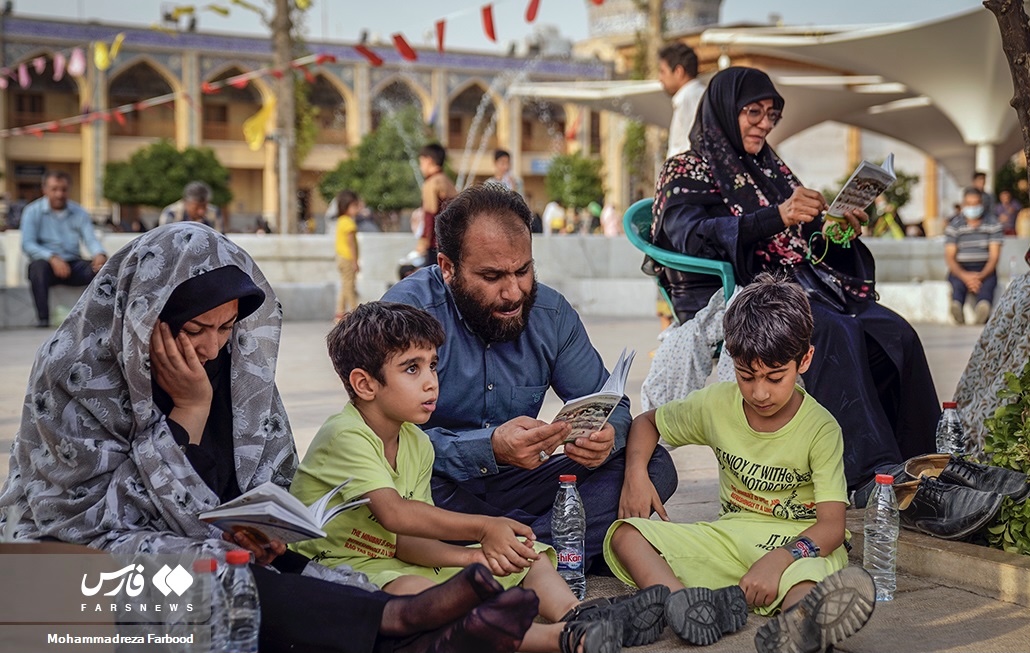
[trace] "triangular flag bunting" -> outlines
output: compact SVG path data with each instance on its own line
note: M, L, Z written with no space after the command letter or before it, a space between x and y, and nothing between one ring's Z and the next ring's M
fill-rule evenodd
M495 42L497 41L495 31L492 8L492 4L487 4L482 7L481 12L483 27L486 36L490 41Z
M63 77L65 72L66 60L64 54L59 52L54 55L53 64L54 71L53 76L53 80L56 82L60 81Z
M122 126L126 125L126 119L124 113L120 111L113 111L113 116L118 124Z
M325 53L321 53L316 56L315 61L315 65L323 65L327 63L336 63L337 59L334 55Z
M208 4L203 8L209 11L215 12L225 17L229 16L229 9L225 7L219 5L213 4Z
M260 150L265 141L268 123L273 116L276 104L275 96L270 96L262 107L253 115L245 120L242 126L244 137L250 149L254 151Z
M435 23L437 42L437 48L440 53L444 52L444 40L446 23L444 19L440 19Z
M229 85L235 88L239 89L243 89L247 87L249 81L246 77L242 76L237 76L228 80Z
M362 44L354 46L356 51L367 59L373 67L378 67L383 65L384 61L374 52L366 46Z
M22 89L28 88L31 84L31 79L26 65L23 63L18 66L18 78L19 84Z
M86 62L84 53L81 48L76 48L72 51L68 66L68 73L75 77L80 77L84 75L86 71Z
M46 66L46 61L45 57L40 56L33 59L33 66L34 70L37 75L41 75L44 71Z
M105 71L110 67L111 63L108 47L106 43L98 41L94 45L94 61L95 65L98 70Z
M408 61L417 61L417 54L413 48L407 42L402 33L399 32L392 35L392 38L395 46L402 58Z
M125 37L125 33L118 33L115 38L110 49L110 58L112 62L116 59L120 51L120 49L124 41Z
M215 87L210 83L206 81L202 83L201 88L202 93L207 94L215 94L219 92L219 88Z
M299 10L305 11L310 8L310 0L296 0L296 5Z
M531 23L535 21L539 8L540 0L530 0L526 10L525 19L527 23Z

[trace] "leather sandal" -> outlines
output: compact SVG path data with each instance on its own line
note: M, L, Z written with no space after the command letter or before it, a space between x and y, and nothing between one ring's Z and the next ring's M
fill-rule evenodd
M619 653L622 648L622 626L617 622L610 620L600 620L596 621L575 621L567 622L559 637L559 653L579 653L579 646L582 645L582 653Z

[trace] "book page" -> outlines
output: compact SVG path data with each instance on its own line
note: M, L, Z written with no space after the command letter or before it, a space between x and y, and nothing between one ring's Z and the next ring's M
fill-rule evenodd
M564 441L569 442L581 437L586 437L602 428L622 398L622 394L597 393L565 404L551 423L562 421L569 422L572 427L571 431Z
M853 209L864 210L885 190L897 179L893 169L893 154L889 154L881 167L867 161L862 161L848 180L832 203L827 211L828 216L841 217L848 211Z

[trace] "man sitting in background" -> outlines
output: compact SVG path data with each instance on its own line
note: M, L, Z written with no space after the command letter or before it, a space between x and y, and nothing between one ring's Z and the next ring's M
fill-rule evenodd
M159 224L163 225L174 222L185 221L201 222L222 232L222 221L217 207L210 207L209 205L212 195L212 189L208 184L202 181L192 181L185 186L182 199L164 208L161 212Z

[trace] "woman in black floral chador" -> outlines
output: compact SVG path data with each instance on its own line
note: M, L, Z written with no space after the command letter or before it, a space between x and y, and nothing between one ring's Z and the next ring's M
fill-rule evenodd
M739 285L747 285L759 271L789 270L809 292L815 321L815 358L804 378L806 389L841 423L845 441L845 470L850 490L860 489L876 472L934 449L934 434L939 411L936 392L918 336L903 318L876 303L873 260L867 248L856 239L843 246L828 244L827 256L815 265L808 258L809 237L824 226L820 216L827 206L819 192L805 188L765 140L782 115L784 101L765 72L735 66L719 72L709 83L691 134L692 149L666 161L658 181L654 209L653 237L657 246L699 257L731 262ZM662 270L661 275L681 322L691 318L721 286L716 277ZM865 214L855 210L844 216L857 234ZM817 259L826 241L817 237Z

